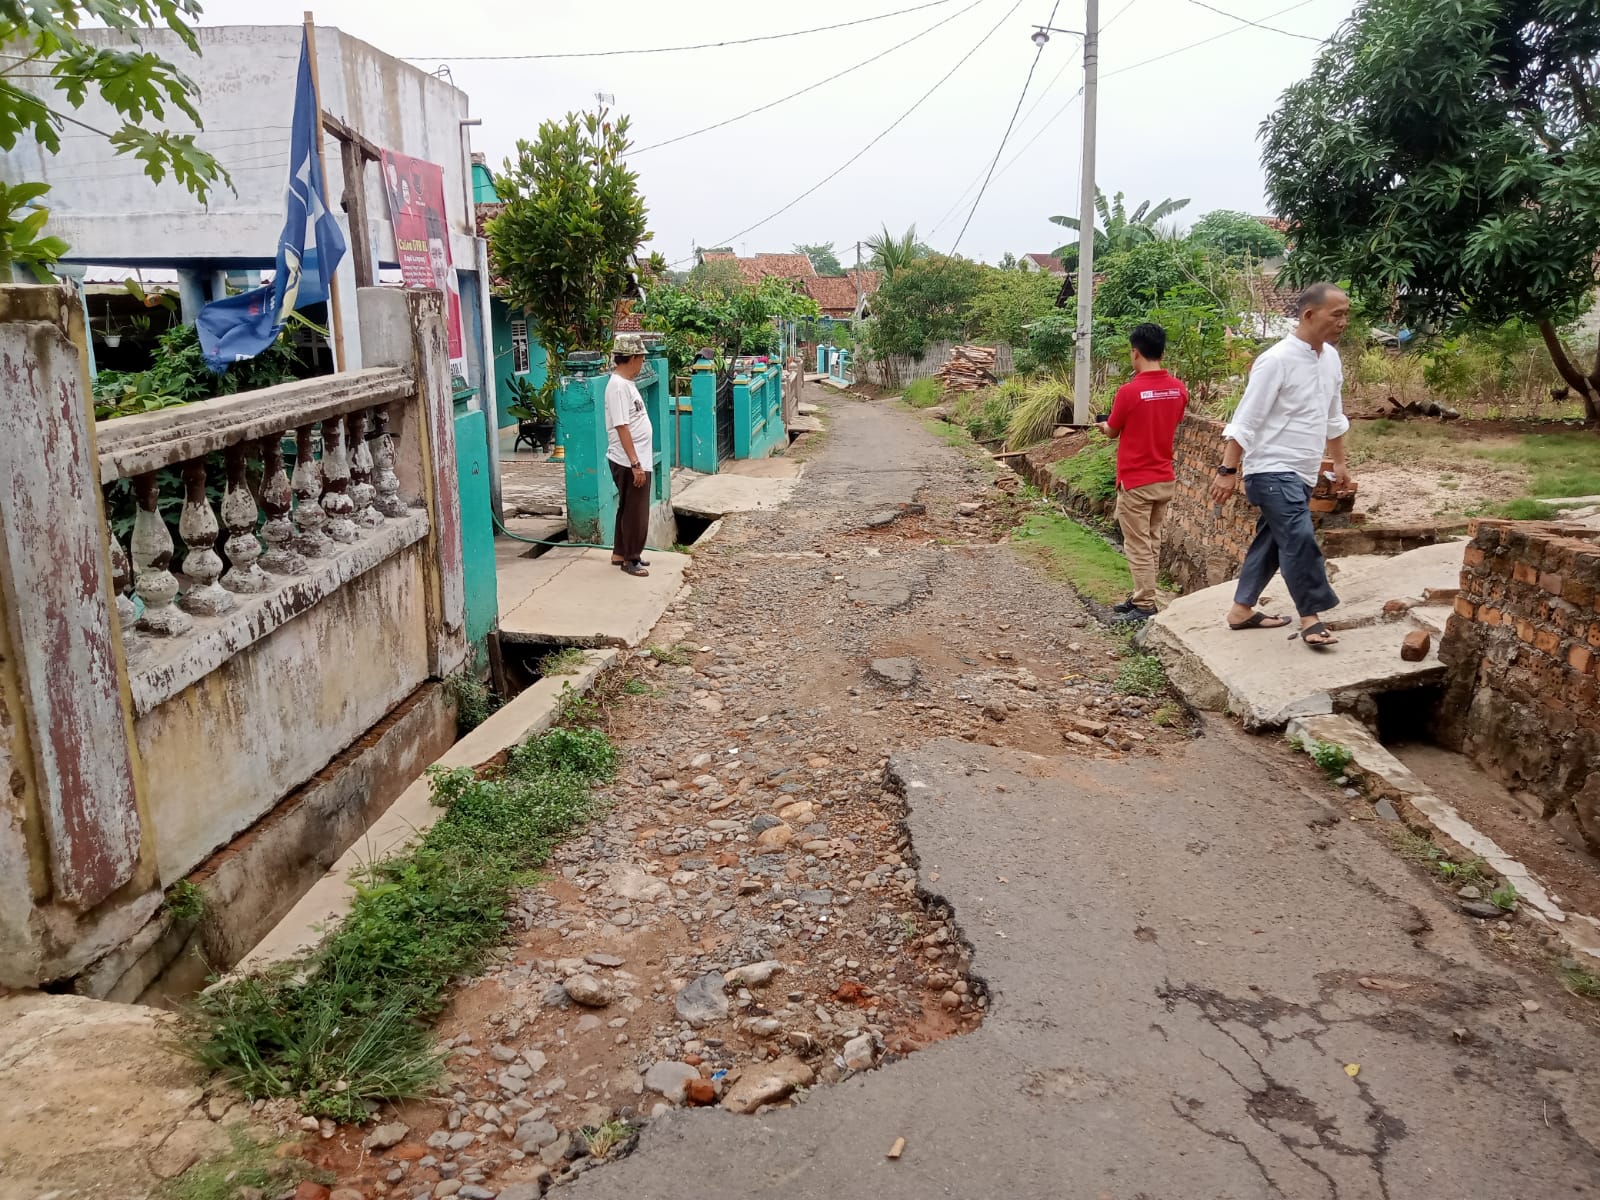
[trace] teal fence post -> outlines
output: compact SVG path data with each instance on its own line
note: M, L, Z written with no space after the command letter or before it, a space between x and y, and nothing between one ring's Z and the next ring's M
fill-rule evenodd
M652 503L660 503L670 496L670 476L672 453L669 441L675 431L676 419L670 394L670 364L664 350L664 340L647 332L644 336L647 355L645 371L641 373L641 391L651 423L653 436L652 489ZM651 376L647 384L643 379L646 375Z
M615 491L605 459L608 443L604 410L604 389L607 376L603 358L597 355L572 355L567 358L556 396L559 438L565 449L565 479L569 537L573 542L607 543L614 525Z
M784 373L783 364L773 364L768 380L767 395L768 404L767 443L768 450L782 445L786 436L786 427L783 411L783 385Z
M692 433L689 462L693 470L707 474L715 473L718 465L717 453L716 374L714 364L707 360L695 363L692 376L692 410L690 422Z
M739 459L751 458L752 418L753 413L751 392L759 376L751 371L741 376L736 374L733 387L734 441L733 457Z

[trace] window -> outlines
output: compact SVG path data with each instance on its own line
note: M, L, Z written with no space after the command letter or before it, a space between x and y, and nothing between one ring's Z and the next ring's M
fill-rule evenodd
M527 320L511 320L511 333L513 368L515 374L527 374L530 365Z

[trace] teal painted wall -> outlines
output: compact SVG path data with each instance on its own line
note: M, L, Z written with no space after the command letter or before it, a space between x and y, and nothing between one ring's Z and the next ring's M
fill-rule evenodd
M574 542L610 545L614 534L618 499L606 458L609 436L605 422L604 395L610 372L601 364L596 364L599 373L564 376L557 394L558 437L565 450L565 479L569 537ZM670 496L671 449L668 443L671 398L668 394L668 361L663 353L646 360L646 367L636 381L650 417L653 432L652 505L666 504Z
M459 413L455 419L456 456L462 523L466 631L480 663L485 656L487 635L498 625L498 612L494 541L490 497L490 472L485 435L486 419L481 411Z
M509 305L500 297L492 297L491 304L492 311L491 332L495 369L497 403L499 410L499 427L503 429L517 424L516 418L506 415L505 411L513 402L509 381L517 375L524 375L534 387L542 387L547 377L544 349L537 339L536 330L531 321L528 322L528 371L520 372L515 370L516 363L512 334L513 313Z

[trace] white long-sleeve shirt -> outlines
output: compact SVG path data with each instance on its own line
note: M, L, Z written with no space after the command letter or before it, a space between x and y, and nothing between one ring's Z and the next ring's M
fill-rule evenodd
M1293 333L1259 355L1251 369L1244 395L1222 436L1239 444L1243 451L1243 475L1294 472L1314 488L1328 440L1342 436L1350 427L1342 409L1343 367L1336 347L1326 343L1320 352Z

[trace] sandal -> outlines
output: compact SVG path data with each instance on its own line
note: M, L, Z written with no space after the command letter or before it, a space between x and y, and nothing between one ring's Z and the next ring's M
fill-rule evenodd
M649 571L638 561L630 563L625 563L621 564L620 569L626 574L637 577L648 577Z
M1269 614L1257 611L1244 621L1236 623L1229 622L1228 627L1233 631L1242 631L1259 628L1278 628L1287 627L1291 622L1287 616Z
M1294 634L1290 635L1290 641L1297 637L1309 648L1321 652L1338 643L1338 639L1332 636L1326 625L1321 621L1317 621L1313 625L1300 629ZM1311 640L1307 635L1315 636L1317 640Z
M615 558L611 560L611 566L622 567L625 565L625 560ZM649 566L648 560L640 558L636 562L642 566Z

